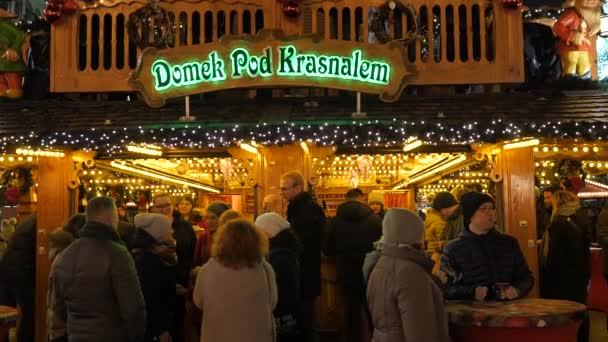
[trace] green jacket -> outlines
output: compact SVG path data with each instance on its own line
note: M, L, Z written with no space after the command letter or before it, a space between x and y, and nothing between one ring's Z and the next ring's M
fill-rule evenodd
M4 58L0 59L0 72L16 72L21 73L25 71L25 64L23 63L22 48L26 38L26 33L20 30L10 21L6 19L0 19L0 57L9 49L13 49L19 54L20 58L18 61L14 62L9 61Z

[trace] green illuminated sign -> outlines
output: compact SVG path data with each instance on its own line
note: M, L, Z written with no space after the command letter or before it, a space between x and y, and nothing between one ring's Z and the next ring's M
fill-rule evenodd
M129 82L132 87L140 91L150 106L161 106L169 98L217 90L248 87L271 87L296 86L332 88L379 94L382 100L393 101L398 98L408 79L414 74L413 67L408 63L404 47L400 44L373 45L355 42L334 40L323 41L316 36L286 38L279 30L261 30L256 37L227 37L217 43L178 47L173 49L159 50L151 48L144 50L137 69L131 76Z
M208 82L212 82L226 80L227 74L236 79L243 77L245 73L250 77L269 77L274 75L273 55L271 47L266 47L263 54L259 56L253 55L245 48L234 49L229 55L231 72L227 72L225 63L219 55L217 51L213 51L204 61L172 65L162 58L152 64L151 71L154 77L156 91ZM387 85L389 82L391 69L389 64L377 61L370 61L363 59L361 50L354 50L350 56L339 56L299 53L295 46L277 46L277 74L281 76L296 77L317 77L343 79Z

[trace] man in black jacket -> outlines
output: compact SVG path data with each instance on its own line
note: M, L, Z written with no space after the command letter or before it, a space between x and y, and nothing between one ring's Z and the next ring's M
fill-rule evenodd
M362 268L366 253L373 251L373 242L377 241L382 235L382 222L379 216L373 213L371 209L365 204L363 193L359 188L349 190L346 194L346 202L338 207L336 216L329 227L327 239L324 250L325 254L329 256L336 256L336 266L339 285L342 291L344 310L344 327L345 341L354 342L361 342L361 313L363 307L366 314L365 284L362 273Z
M300 261L301 297L302 305L299 319L304 341L314 341L314 336L313 326L314 318L315 301L321 292L320 268L321 262L321 249L323 229L325 222L325 215L321 207L313 201L312 197L305 189L304 179L301 173L293 171L285 174L281 177L280 191L282 195L289 203L287 209L287 219L291 226L302 243L303 249Z
M534 283L534 279L516 239L508 235L500 233L494 228L495 220L495 207L494 200L488 194L477 192L471 192L462 196L461 205L463 213L464 229L459 238L448 243L441 258L441 269L450 275L446 288L447 299L486 300L511 300L523 297L529 292Z

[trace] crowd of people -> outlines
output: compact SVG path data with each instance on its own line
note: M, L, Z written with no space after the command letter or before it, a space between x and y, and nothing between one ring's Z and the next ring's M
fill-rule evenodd
M288 172L280 180L281 197L272 195L264 199L264 213L252 221L222 201L208 204L204 217L195 217L192 199L186 197L174 202L169 194L158 194L153 200L152 212L135 215L131 223L123 222L120 206L110 197L97 197L90 200L83 215L76 215L50 235L49 257L53 263L49 278L47 328L50 341L141 341L145 342L222 341L315 341L315 303L321 292L321 254L335 257L338 284L344 309L343 339L350 342L362 341L365 329L372 332L374 342L425 341L450 341L444 304L446 300L494 301L520 299L529 293L535 281L516 239L497 229L495 200L490 194L462 189L436 194L423 220L418 212L399 208L385 209L383 197L371 192L367 199L359 188L350 189L333 219L329 219L310 193L300 172ZM571 192L552 188L548 199L551 216L539 215L540 261L540 287L542 298L566 299L585 303L589 272L589 233L579 214L578 198ZM23 284L33 284L34 272L16 258L27 243L24 233L17 236L0 265L12 287L21 286L19 300L24 315L33 312L33 296L28 300L23 293L34 289ZM23 329L34 330L26 318L21 321L20 341L34 341ZM586 319L579 332L579 341L588 341L588 323ZM23 227L35 227L35 215L21 223ZM205 228L194 231L193 220ZM288 201L284 214L282 200Z

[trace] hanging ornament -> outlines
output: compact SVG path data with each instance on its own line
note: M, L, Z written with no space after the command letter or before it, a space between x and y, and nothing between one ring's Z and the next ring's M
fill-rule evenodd
M357 157L357 161L359 172L359 173L365 182L366 181L371 167L371 162L368 155L364 155Z
M503 8L513 10L518 9L522 6L523 2L522 0L502 0Z
M359 184L359 176L357 172L354 168L351 168L349 182L352 188L357 188Z
M76 12L76 11L80 10L80 8L77 3L73 0L65 0L65 1L62 8L63 13L67 14L71 14Z
M232 178L232 162L231 158L223 158L225 159L221 159L219 163L222 174L223 177L226 182L230 182Z
M296 0L284 0L283 5L282 11L284 15L291 18L295 18L299 16L301 13L300 3Z
M62 14L62 9L58 6L54 4L50 3L45 7L45 8L43 12L44 19L49 23L51 24L57 20Z

